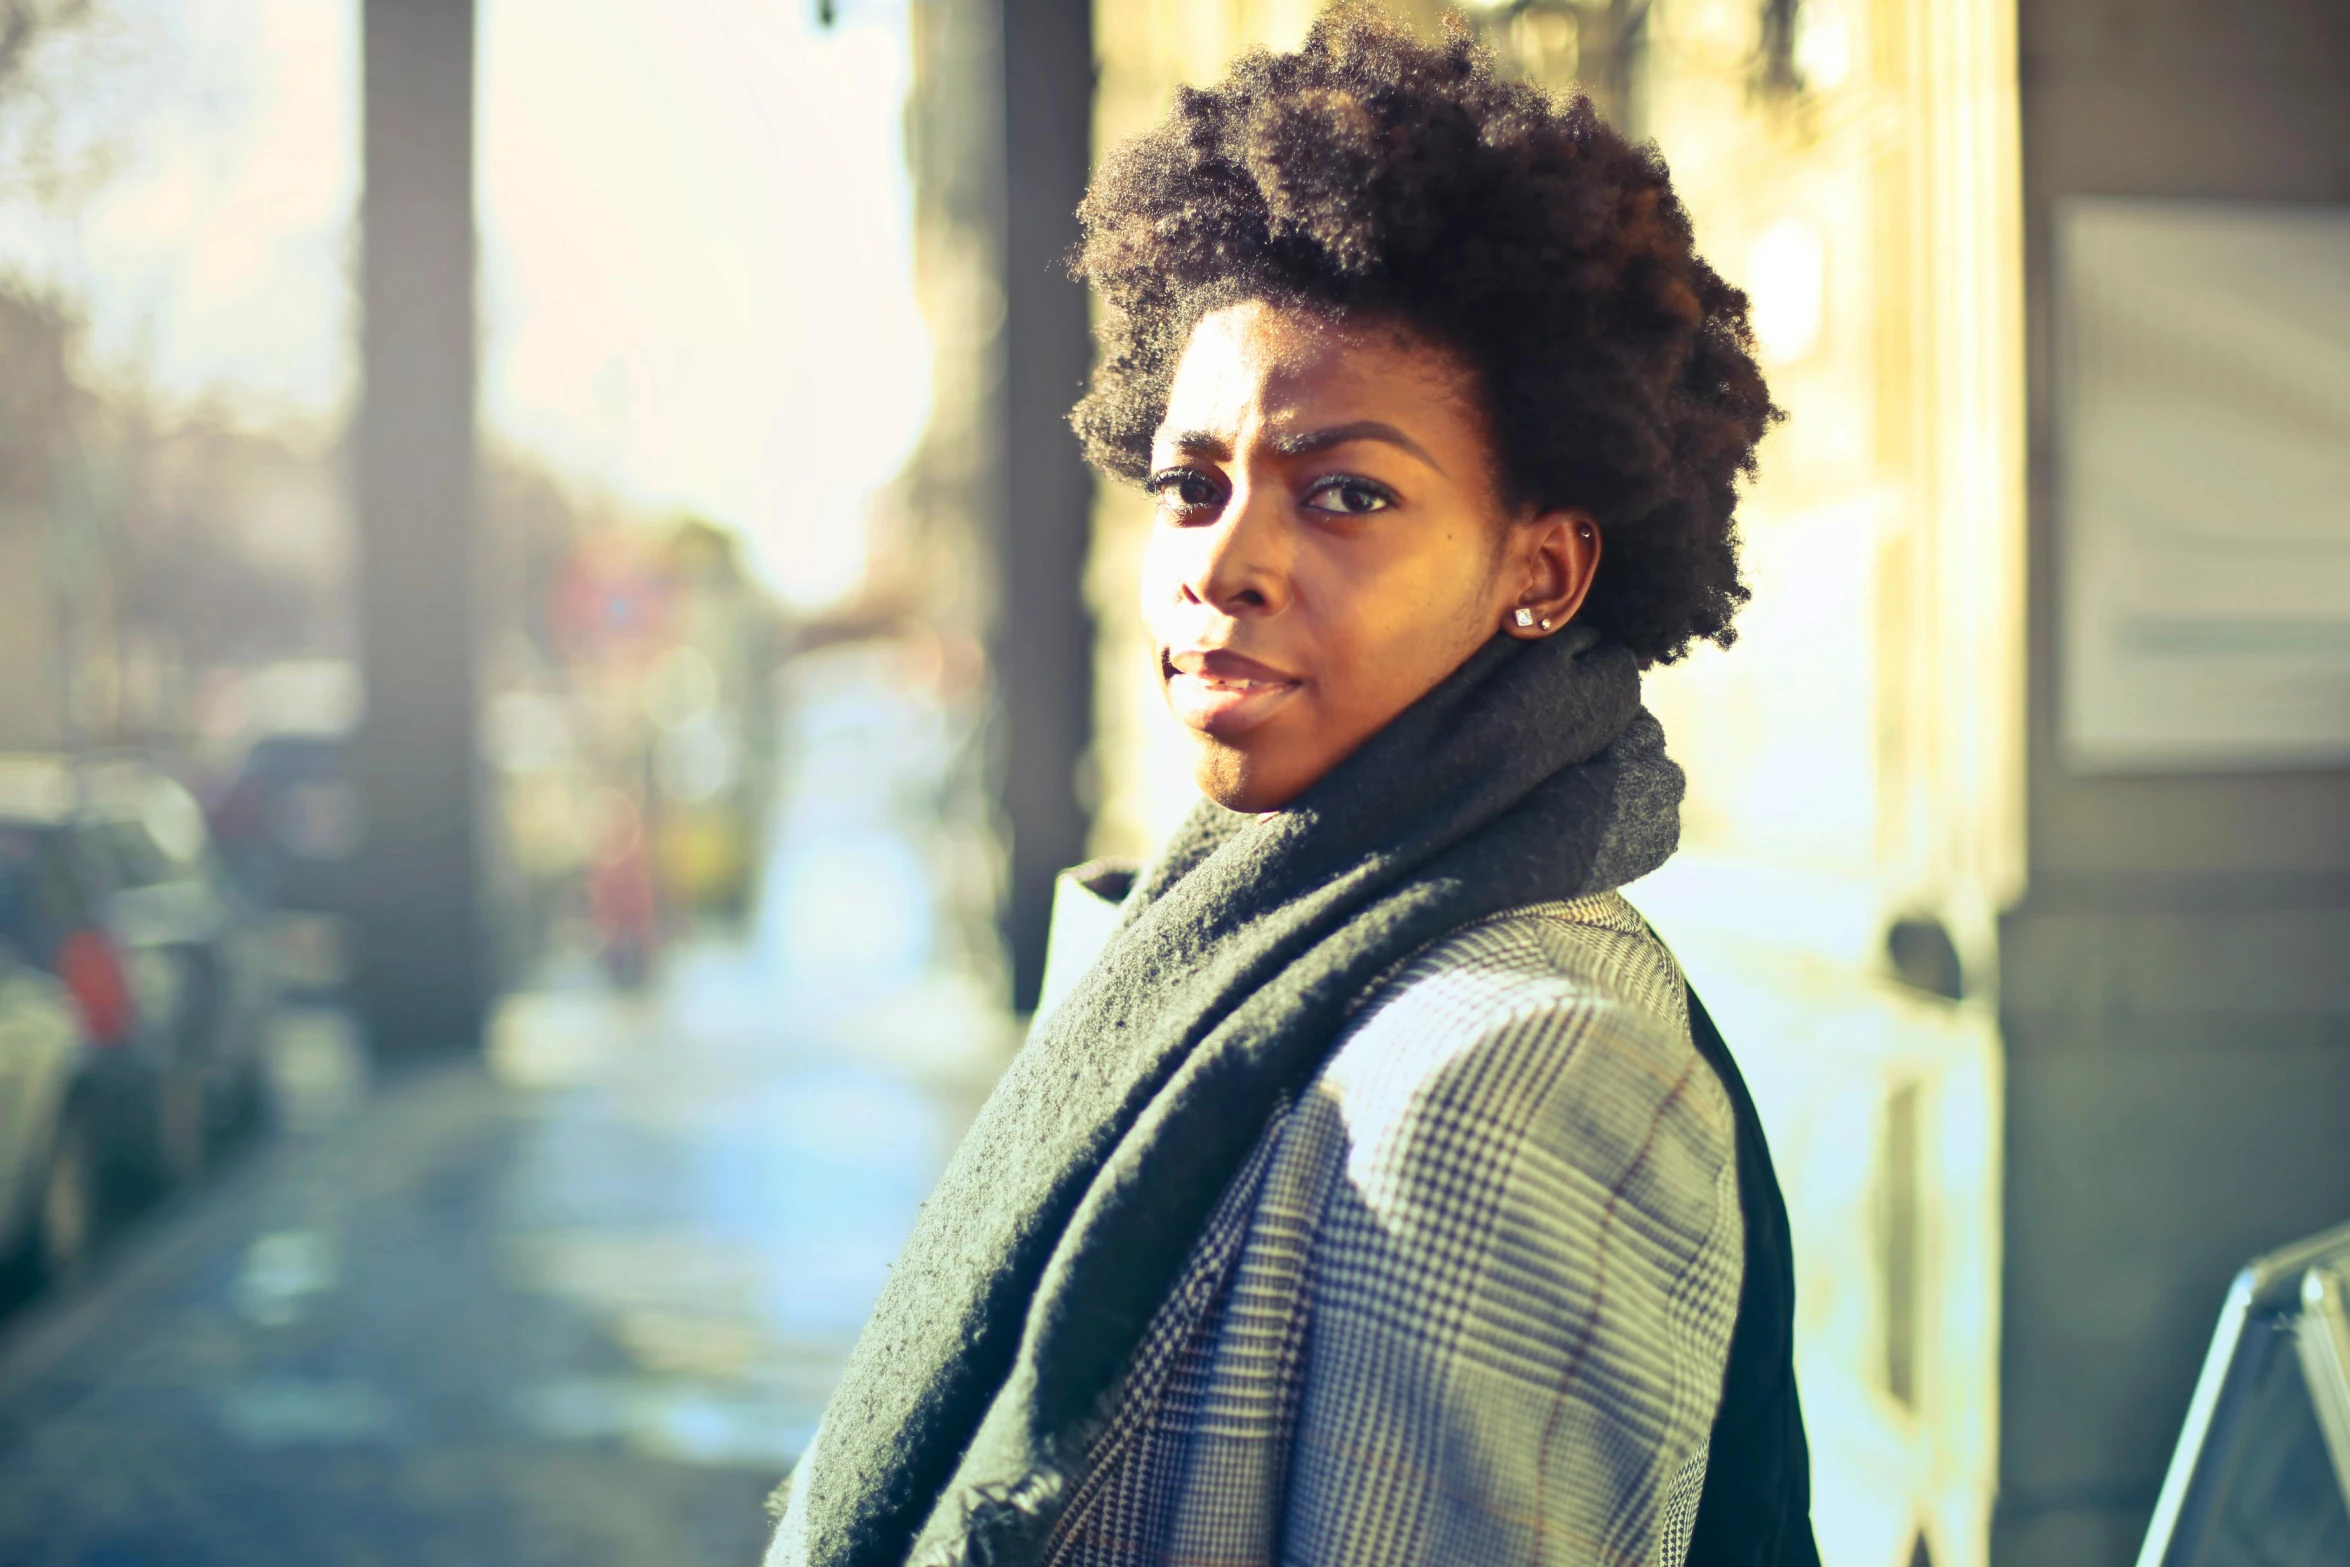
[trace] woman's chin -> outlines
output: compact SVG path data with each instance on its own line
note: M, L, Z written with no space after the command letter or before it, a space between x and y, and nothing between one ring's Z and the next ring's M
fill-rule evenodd
M1194 733L1195 781L1202 794L1213 802L1235 812L1262 813L1284 808L1311 782L1294 763L1294 759L1269 757L1249 751L1213 736Z

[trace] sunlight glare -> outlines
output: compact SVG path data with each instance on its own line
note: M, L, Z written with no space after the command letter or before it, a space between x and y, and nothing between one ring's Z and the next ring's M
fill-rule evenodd
M484 423L493 432L641 503L697 512L744 531L756 566L790 601L811 606L840 597L860 578L869 498L904 462L929 411L928 343L913 288L911 192L900 132L911 67L903 6L857 4L827 33L806 6L727 0L653 6L641 0L483 0L479 201L483 233Z

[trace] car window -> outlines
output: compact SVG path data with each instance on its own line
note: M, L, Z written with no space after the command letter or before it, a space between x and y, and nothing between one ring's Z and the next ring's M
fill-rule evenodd
M46 959L48 942L43 925L40 888L41 852L37 833L26 829L0 828L0 940L14 948L25 959L36 963Z
M64 939L90 924L89 908L60 831L24 826L0 826L0 939L12 943L27 960L42 966L51 966Z
M145 810L136 815L103 818L96 831L115 886L124 890L202 877L206 837L200 809L184 790L160 780L151 788Z
M117 819L99 824L94 837L106 858L112 881L117 888L125 890L146 887L178 879L179 869L138 821Z
M150 787L147 803L138 821L158 852L184 874L192 874L201 863L207 838L202 809L186 790L170 780L158 779Z

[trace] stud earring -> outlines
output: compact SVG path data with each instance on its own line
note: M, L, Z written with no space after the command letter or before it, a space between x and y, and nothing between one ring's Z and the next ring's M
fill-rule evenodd
M1514 624L1521 628L1531 627L1534 623L1535 618L1531 610L1525 607L1518 607L1514 613Z
M1545 618L1539 621L1539 629L1546 632L1551 629L1552 623L1549 619Z

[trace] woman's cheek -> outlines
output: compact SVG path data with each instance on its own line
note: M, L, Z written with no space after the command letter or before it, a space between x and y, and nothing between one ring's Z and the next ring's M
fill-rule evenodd
M1160 622L1178 596L1171 589L1178 572L1172 558L1175 548L1167 536L1169 530L1154 521L1146 545L1137 584L1139 606L1144 624L1156 642L1164 643L1167 639Z

